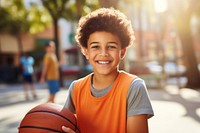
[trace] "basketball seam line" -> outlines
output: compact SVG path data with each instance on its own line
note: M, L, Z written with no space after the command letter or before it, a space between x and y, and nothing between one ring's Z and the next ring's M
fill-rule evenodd
M26 114L28 115L32 113L43 112L54 114L55 114L67 120L75 127L75 131L78 130L80 131L78 127L69 119L57 113L49 111L39 110L37 111L33 111ZM77 123L77 122L76 121L76 123Z
M64 133L63 131L59 131L54 129L42 127L36 126L22 126L19 128L34 128L47 130L54 131L52 132Z

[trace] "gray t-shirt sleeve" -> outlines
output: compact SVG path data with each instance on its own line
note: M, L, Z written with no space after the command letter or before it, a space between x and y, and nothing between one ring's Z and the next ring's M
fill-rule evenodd
M149 96L145 83L142 79L138 78L134 80L133 80L130 86L127 96L127 117L142 114L147 114L149 119L151 117L154 115L154 114L152 106L150 100Z
M69 87L69 93L68 91L69 94L64 106L64 107L69 109L69 110L75 114L76 113L75 108L72 97L72 93L74 86L75 80L74 83L73 81Z

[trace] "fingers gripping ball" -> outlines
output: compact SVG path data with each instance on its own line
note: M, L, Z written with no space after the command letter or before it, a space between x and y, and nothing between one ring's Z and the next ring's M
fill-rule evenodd
M18 133L57 133L62 133L62 126L65 126L70 128L76 132L76 133L80 133L80 130L79 130L76 118L72 112L71 112L66 108L64 108L60 105L52 103L44 103L46 104L42 104L35 107L28 112L22 120L18 129Z

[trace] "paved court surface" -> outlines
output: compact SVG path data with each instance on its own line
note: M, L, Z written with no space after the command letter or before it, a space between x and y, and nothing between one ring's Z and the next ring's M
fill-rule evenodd
M185 88L180 90L173 86L168 86L164 89L149 89L150 98L152 99L152 104L155 112L155 116L149 119L149 132L152 133L200 133L200 89L196 90L189 89ZM5 85L1 84L0 87L0 133L16 133L18 132L17 128L20 122L26 113L32 108L37 105L45 102L48 96L48 92L45 85L42 86L37 84L35 85L37 89L38 97L37 101L32 99L28 101L24 99L21 85ZM68 92L66 88L62 88L58 94L56 98L56 103L63 105L68 95Z

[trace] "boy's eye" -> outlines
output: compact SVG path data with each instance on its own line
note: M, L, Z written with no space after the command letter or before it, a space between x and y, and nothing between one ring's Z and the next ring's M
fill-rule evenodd
M109 42L107 46L109 49L114 49L118 48L118 43L116 42Z
M94 45L90 47L94 49L95 49L99 47L100 46Z
M115 49L117 47L115 46L108 46L108 48Z

